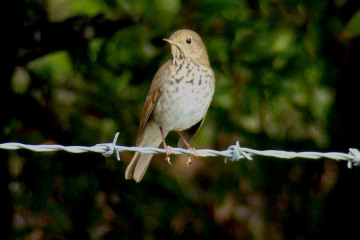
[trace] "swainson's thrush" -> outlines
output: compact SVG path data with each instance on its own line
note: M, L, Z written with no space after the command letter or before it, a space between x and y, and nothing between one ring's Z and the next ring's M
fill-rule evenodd
M188 142L196 134L203 122L213 96L215 85L215 77L210 65L206 49L199 35L193 31L189 30L179 30L172 34L171 38L163 40L170 44L171 48L171 58L158 70L153 79L142 111L138 136L136 146L143 147L158 147L162 141L167 153L168 162L172 148L166 145L165 138L170 131L177 131L180 137L178 144L179 148L186 146L194 156L197 156L195 148L191 147ZM125 179L133 179L137 182L141 181L154 154L143 154L136 152L126 170Z

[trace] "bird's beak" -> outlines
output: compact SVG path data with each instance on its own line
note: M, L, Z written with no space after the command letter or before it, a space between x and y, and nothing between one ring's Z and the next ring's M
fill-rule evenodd
M162 39L172 45L175 45L175 41L173 39L169 38L170 39Z

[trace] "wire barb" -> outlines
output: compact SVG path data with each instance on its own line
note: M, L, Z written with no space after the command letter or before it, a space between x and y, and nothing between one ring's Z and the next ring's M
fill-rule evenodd
M120 133L118 131L115 135L115 136L112 143L105 143L95 145L97 146L104 146L108 149L106 151L101 154L106 157L110 157L115 151L118 162L119 161L121 161L120 154L119 155L119 150L117 148L116 143Z
M360 164L360 152L359 150L354 148L350 148L349 151L349 155L353 156L353 158L348 160L348 165L347 165L350 170L353 166L359 166Z
M197 149L196 151L199 157L207 157L220 156L225 157L224 162L231 161L231 162L238 161L243 158L250 160L252 160L251 156L255 155L267 157L271 157L287 159L300 158L314 159L327 158L337 160L346 160L349 168L356 166L360 166L360 151L355 148L350 148L349 153L329 152L324 153L318 152L293 152L277 150L258 150L240 147L239 140L233 145L229 146L227 150L220 151L209 149ZM94 146L75 146L49 145L32 145L13 142L0 144L0 149L11 150L24 149L37 152L66 151L72 153L78 153L93 152L100 153L106 157L110 157L115 151L117 159L120 161L120 152L128 151L133 152L138 152L146 154L162 154L166 153L166 150L161 148L147 147L137 147L117 146L116 143L119 136L119 132L117 132L112 143L105 143L97 144ZM173 148L173 154L191 154L190 150L179 148Z
M251 156L244 151L243 152L240 146L239 141L237 141L235 145L231 145L227 150L231 151L232 152L231 157L225 157L224 162L225 160L225 163L230 160L231 162L238 161L242 158L246 158L248 160L252 160Z

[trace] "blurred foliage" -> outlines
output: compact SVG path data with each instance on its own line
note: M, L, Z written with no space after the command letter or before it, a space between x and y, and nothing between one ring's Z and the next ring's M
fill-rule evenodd
M312 1L304 0L268 0L250 1L220 0L157 0L153 1L107 0L24 0L17 8L16 20L8 24L17 31L16 38L10 45L14 49L8 69L11 75L2 91L4 99L11 107L1 121L3 140L35 144L91 145L111 141L116 131L121 132L118 144L131 146L135 144L140 113L151 81L156 71L169 57L169 47L162 40L178 29L187 28L197 31L204 40L216 78L216 91L204 125L192 144L197 148L225 149L237 140L244 146L257 149L270 149L320 151L345 151L350 147L360 147L358 122L354 118L354 105L359 102L355 86L358 76L360 17L359 3L349 0ZM218 237L225 239L331 239L337 236L344 238L354 233L357 225L347 220L360 214L359 194L352 192L351 184L359 180L359 169L347 170L345 164L332 161L281 160L256 157L254 161L224 164L221 158L200 158L186 168L186 156L172 157L172 167L163 160L165 156L155 156L143 181L139 184L124 179L124 172L132 154L121 153L123 163L97 154L37 153L25 151L6 152L8 177L2 181L9 183L0 191L10 193L8 205L11 209L9 239L205 239ZM169 135L168 141L172 146L177 142L176 135ZM49 33L58 34L49 38Z

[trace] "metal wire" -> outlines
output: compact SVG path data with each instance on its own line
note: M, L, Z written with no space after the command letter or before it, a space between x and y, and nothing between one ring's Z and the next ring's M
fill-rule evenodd
M353 148L349 148L349 153L329 152L322 153L320 152L296 152L277 150L257 150L241 147L238 140L235 145L231 145L227 150L220 151L209 149L196 149L198 156L205 157L209 157L220 156L225 157L225 163L228 161L234 162L244 158L252 161L252 156L257 155L266 157L270 157L288 159L298 158L315 159L325 158L337 160L344 160L348 161L348 167L359 166L360 164L360 150ZM156 154L166 153L166 150L161 148L147 147L129 147L116 145L119 134L117 132L112 143L103 143L92 146L73 146L51 145L34 145L12 142L0 144L0 149L11 150L24 149L37 152L41 152L64 151L72 153L81 153L90 152L101 153L105 156L108 157L115 153L120 162L120 153L125 151ZM173 148L173 154L191 154L190 150L179 148Z

